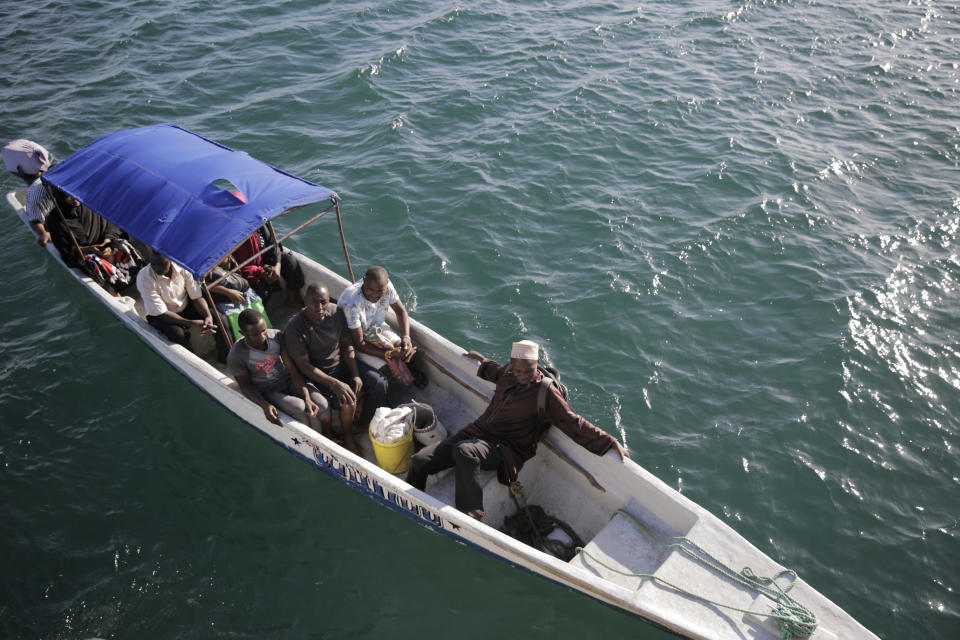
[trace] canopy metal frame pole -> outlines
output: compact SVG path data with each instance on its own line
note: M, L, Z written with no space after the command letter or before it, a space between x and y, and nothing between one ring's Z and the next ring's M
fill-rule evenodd
M353 271L347 247L345 240L345 236L343 228L341 214L339 206L339 200L335 198L334 202L339 232L348 270L351 283L356 281Z
M216 320L216 324L219 325L219 330L226 344L226 349L228 353L234 344L232 333L229 329L229 325L222 316L213 299L210 290L205 284L201 283L201 289L204 295L206 302L209 306L212 315ZM147 268L151 268L148 264ZM218 338L215 336L215 340Z

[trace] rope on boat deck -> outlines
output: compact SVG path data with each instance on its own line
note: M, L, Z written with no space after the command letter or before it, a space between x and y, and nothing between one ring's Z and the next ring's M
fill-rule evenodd
M664 535L648 526L632 514L620 508L615 513L624 514L651 537L668 549L676 549L724 576L766 597L776 605L772 613L757 612L718 602L691 592L656 575L627 572L608 565L581 547L577 549L593 561L611 571L628 577L647 578L690 597L723 608L760 617L769 617L778 621L782 640L794 638L809 638L817 628L817 619L813 612L787 594L793 586L782 587L775 581L785 575L791 575L795 580L798 576L793 570L785 569L772 578L757 576L750 567L744 567L739 573L725 565L687 537Z

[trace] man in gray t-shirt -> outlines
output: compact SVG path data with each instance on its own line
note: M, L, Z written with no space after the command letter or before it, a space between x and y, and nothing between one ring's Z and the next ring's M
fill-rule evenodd
M261 407L267 420L282 426L277 408L309 425L309 418L316 417L329 429L329 413L327 400L313 385L306 383L292 362L285 362L288 357L282 350L280 331L267 329L265 320L259 312L253 309L246 309L238 315L238 325L243 337L234 344L227 357L227 366L246 397Z
M312 320L306 308L293 316L288 323L284 335L285 345L296 362L298 356L306 355L310 363L328 375L332 375L342 363L346 363L347 358L342 356L345 338L349 337L344 314L335 303L330 302L327 294L325 306L322 301Z
M363 390L365 394L364 409L359 418L359 428L366 430L376 409L385 404L388 384L386 378L376 370L355 358L353 344L343 313L330 299L328 289L314 282L308 286L304 298L304 308L290 320L284 333L285 348L302 375L316 383L329 402L332 410L338 410L343 432L344 446L356 453L360 453L353 439L352 427L357 406L357 395Z

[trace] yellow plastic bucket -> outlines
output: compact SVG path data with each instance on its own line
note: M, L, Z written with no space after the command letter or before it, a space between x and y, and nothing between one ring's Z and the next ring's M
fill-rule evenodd
M392 474L404 473L407 469L414 449L413 438L413 430L411 427L401 440L391 444L386 444L379 441L371 434L370 438L378 465L386 471Z

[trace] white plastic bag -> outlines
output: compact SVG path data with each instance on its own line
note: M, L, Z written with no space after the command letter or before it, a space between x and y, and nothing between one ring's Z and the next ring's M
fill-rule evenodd
M371 437L384 444L392 444L401 440L408 434L411 427L412 408L408 407L400 407L393 409L386 407L377 408L371 421L369 429Z

